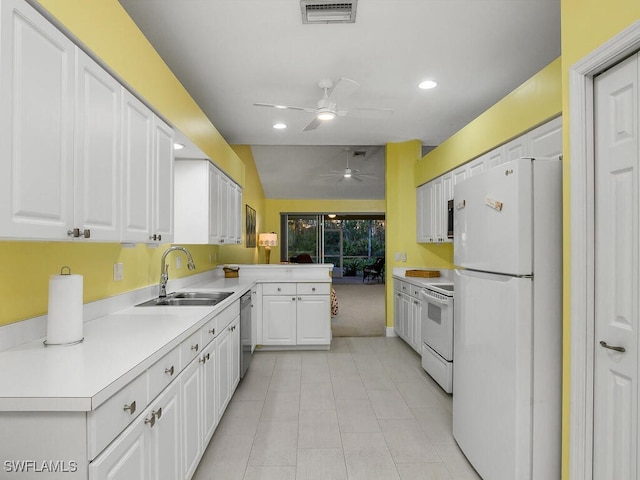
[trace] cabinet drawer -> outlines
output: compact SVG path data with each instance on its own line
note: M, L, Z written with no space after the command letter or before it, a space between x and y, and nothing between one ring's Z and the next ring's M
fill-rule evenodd
M182 342L180 346L181 360L181 365L186 368L191 361L191 360L195 358L203 348L201 337L201 331L199 330L194 333L188 338Z
M240 312L240 301L238 300L224 310L215 317L217 324L216 331L216 335L229 325L235 318L239 316Z
M203 348L211 342L219 333L219 329L217 319L219 318L216 316L208 321L200 330L201 333L202 345Z
M132 421L145 409L148 403L147 392L147 373L145 372L124 387L96 409L88 413L88 428L89 460L93 459Z
M180 353L178 347L176 347L148 369L149 396L149 400L154 399L171 381L177 377L181 370L179 358Z
M296 283L264 283L263 286L263 295L296 295Z
M420 294L421 288L411 284L409 285L410 291L410 295L417 298L420 298Z
M297 295L312 295L316 294L321 295L330 295L330 283L297 283Z

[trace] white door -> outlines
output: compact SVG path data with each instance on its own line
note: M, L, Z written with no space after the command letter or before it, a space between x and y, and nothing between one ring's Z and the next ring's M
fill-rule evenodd
M296 302L294 296L263 296L263 345L296 345Z
M150 479L155 480L172 480L181 478L182 472L182 454L181 450L182 442L181 430L182 426L181 405L181 391L179 382L174 382L156 399L152 412L155 412L155 423L150 425L149 429L150 435Z
M152 187L153 194L152 209L153 213L152 228L152 233L155 234L158 242L169 243L173 242L174 218L174 133L171 127L154 115L153 120L153 149L154 181Z
M455 313L453 379L453 435L463 452L482 478L489 480L537 480L557 478L552 476L531 478L532 428L532 372L533 368L532 311L533 279L456 270L454 278L456 296Z
M595 283L594 430L594 480L607 479L631 480L637 478L638 440L638 349L637 345L638 295L638 198L638 105L638 56L636 55L598 76L594 81L595 135ZM626 349L622 353L609 347Z
M183 452L184 471L179 478L190 478L194 472L202 455L203 441L203 428L202 405L203 373L204 369L202 365L206 354L203 352L198 358L192 361L183 372L181 376L182 403L181 422L183 439L182 454Z

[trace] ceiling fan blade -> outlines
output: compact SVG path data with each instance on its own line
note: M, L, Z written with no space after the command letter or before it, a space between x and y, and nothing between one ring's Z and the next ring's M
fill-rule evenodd
M321 120L320 120L316 117L314 117L312 121L302 130L305 131L309 131L314 130L321 124Z
M340 78L333 87L328 96L327 100L332 103L339 105L356 91L360 87L359 83L349 79L345 78Z
M262 107L268 107L286 110L286 109L293 110L297 110L315 113L317 108L292 106L276 104L259 103L255 103L252 105Z
M364 181L358 176L354 175L353 174L350 178L360 182Z

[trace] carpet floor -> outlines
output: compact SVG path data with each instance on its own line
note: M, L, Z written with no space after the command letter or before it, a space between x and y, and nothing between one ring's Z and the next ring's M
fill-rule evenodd
M381 283L369 283L339 284L334 283L333 288L335 289L339 307L339 312L337 316L333 317L331 322L333 337L383 336L386 334L385 303L385 285Z

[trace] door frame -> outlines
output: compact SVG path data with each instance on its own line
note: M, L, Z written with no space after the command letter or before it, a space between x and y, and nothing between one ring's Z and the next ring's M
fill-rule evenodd
M594 192L594 143L593 80L595 76L640 49L640 20L630 26L570 67L569 72L569 84L570 164L565 166L565 172L570 171L570 249L570 326L565 325L564 331L570 330L570 373L569 479L577 480L593 480L594 348L595 325L594 304L594 241L595 237Z

